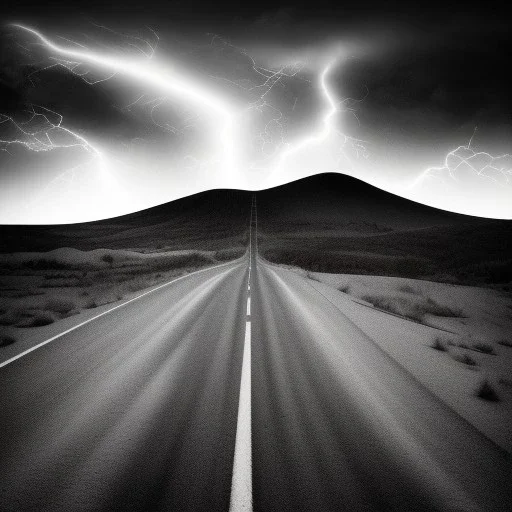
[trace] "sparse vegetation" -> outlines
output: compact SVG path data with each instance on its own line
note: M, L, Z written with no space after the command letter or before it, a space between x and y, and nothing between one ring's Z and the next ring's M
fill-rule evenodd
M512 348L512 341L506 339L502 339L498 341L498 345L499 344L506 347Z
M122 300L128 295L204 267L240 258L246 251L247 225L250 203L250 199L246 192L204 192L206 200L195 198L179 200L144 213L103 221L64 226L1 226L0 242L2 255L0 259L0 325L15 329L46 325L78 313L82 310ZM26 331L19 330L20 336L24 336Z
M314 281L320 282L320 279L313 274L314 273L308 272L307 271L306 276L307 278Z
M0 347L4 347L12 344L16 342L16 340L13 336L5 335L0 335Z
M361 299L372 304L377 308L395 314L402 316L414 321L421 322L423 319L424 313L417 308L409 301L405 299L381 296L365 295Z
M80 255L75 264L63 263L55 258L37 257L15 263L13 259L8 265L3 265L6 275L21 277L34 283L30 289L20 290L12 287L12 281L5 280L2 295L3 300L0 312L0 325L26 328L47 325L57 320L79 313L82 308L89 309L123 299L126 294L133 293L194 270L223 261L227 261L243 254L246 250L234 249L214 251L184 251L177 253L159 253L142 258L136 253L122 253L119 257L110 253L105 254L99 259L109 267L101 266L93 254L88 260L86 255ZM42 294L42 298L29 302L17 299ZM66 289L65 298L61 296L60 289Z
M304 219L300 227L292 217L285 223L280 219L261 219L261 229L272 234L262 240L261 249L265 257L274 263L291 264L313 271L336 273L403 277L450 283L509 289L512 278L512 244L507 223L498 221L455 223L450 225L424 226L417 229L396 229L385 232L369 232L355 236L338 226L330 232L323 230L322 223L313 217ZM332 218L335 223L336 208L332 208ZM458 240L457 245L452 244L454 239ZM302 214L298 211L295 216Z
M475 360L473 358L466 354L456 354L452 356L454 360L455 360L469 366L476 366L477 364Z
M113 266L114 261L114 257L110 254L106 254L101 257L101 261L105 262L106 263L111 267Z
M378 308L407 318L419 322L423 322L425 315L429 314L435 316L454 317L458 317L462 315L462 311L454 309L441 305L430 298L425 299L423 298L411 299L400 297L396 297L369 295L364 295L361 298Z
M57 298L54 298L47 301L45 305L44 309L55 313L62 314L66 314L77 308L75 303L71 301Z
M447 342L446 340L442 338L436 337L432 343L430 347L436 350L446 352L447 350L447 345L446 347Z
M17 327L36 327L48 325L53 323L56 319L55 315L48 311L36 311L32 316L21 322L17 324Z
M398 291L405 293L413 294L417 294L419 293L418 290L415 289L409 285L402 285L398 287Z
M495 402L498 402L500 399L498 394L492 385L488 380L484 380L479 386L476 391L476 396L484 400Z
M473 344L472 347L473 350L483 353L483 354L494 355L496 354L492 345L488 344L488 343L479 342Z
M17 309L13 309L9 311L0 316L0 325L5 326L10 326L15 325L22 320L23 316L21 310Z
M464 315L461 309L445 306L438 303L431 298L427 298L426 303L425 310L425 314L429 314L437 316L446 317L460 318L464 316Z
M262 251L264 256L270 262L301 267L307 271L318 272L395 276L410 277L416 277L429 273L429 265L427 261L419 258L404 256L396 256L392 257L380 254L367 254L343 252L326 249L325 251L319 250L284 249L273 248Z

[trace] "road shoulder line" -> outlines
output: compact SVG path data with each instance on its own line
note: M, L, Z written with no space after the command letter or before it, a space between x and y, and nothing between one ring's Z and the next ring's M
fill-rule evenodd
M211 270L227 266L235 262L229 262L199 270L195 272L179 277L158 286L111 308L80 323L48 339L33 346L10 358L5 361L0 363L0 369L53 341L99 318L127 305L128 304L180 280Z

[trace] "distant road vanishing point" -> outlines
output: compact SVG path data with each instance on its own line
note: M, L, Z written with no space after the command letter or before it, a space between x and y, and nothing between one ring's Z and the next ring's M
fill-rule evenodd
M0 366L0 508L1 512L46 511L314 511L510 511L512 506L512 458L440 401L370 339L312 282L291 271L270 264L258 257L256 202L252 200L249 248L244 258L177 279L90 321Z

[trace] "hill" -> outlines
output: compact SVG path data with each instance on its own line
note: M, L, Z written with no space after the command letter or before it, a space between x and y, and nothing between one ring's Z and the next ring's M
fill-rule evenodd
M348 176L333 173L313 176L275 188L257 192L260 253L270 261L295 265L314 271L408 277L456 283L509 287L512 279L512 221L491 220L457 214L433 208L396 196ZM132 250L142 252L193 250L213 251L231 249L237 254L246 246L252 192L232 190L212 190L128 215L89 223L45 226L0 226L0 252L47 251L68 247L88 251L98 249Z
M322 174L269 190L258 194L258 207L260 251L270 261L299 266L311 271L408 277L463 284L500 286L509 289L512 278L512 221L493 220L457 214L429 207L388 193L353 178L337 174Z

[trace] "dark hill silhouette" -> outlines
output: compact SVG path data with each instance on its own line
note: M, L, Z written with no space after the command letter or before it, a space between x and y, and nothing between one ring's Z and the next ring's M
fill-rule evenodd
M512 221L500 221L462 215L433 208L388 193L354 178L339 174L321 174L257 193L260 249L264 256L276 262L295 264L311 270L405 276L477 284L505 284L512 279ZM105 220L78 224L41 226L0 226L0 252L46 251L62 247L72 247L83 250L101 248L142 250L146 251L191 249L214 250L246 247L251 192L234 190L211 190L138 212Z

